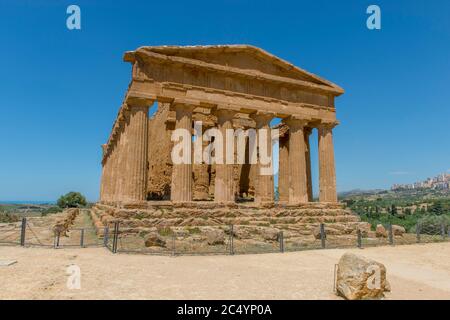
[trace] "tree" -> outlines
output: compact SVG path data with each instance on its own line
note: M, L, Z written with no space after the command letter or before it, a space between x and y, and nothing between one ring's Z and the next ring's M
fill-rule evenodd
M85 198L81 193L77 192L70 192L60 197L57 202L57 205L62 208L74 208L84 206L88 203L87 202Z
M395 205L396 204L392 204L390 214L391 212L391 215L395 216L397 213L397 209Z

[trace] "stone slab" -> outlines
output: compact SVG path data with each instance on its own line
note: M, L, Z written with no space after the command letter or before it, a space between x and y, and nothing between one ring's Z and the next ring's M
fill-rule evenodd
M17 260L0 260L0 267L7 267L17 263Z

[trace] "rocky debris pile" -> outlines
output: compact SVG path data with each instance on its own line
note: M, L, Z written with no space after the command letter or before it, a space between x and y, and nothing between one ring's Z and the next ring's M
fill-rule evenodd
M64 210L62 218L58 218L55 222L54 226L52 228L55 234L59 234L61 236L67 236L67 232L69 228L73 223L75 219L78 215L80 213L80 209L78 208L72 208Z
M388 237L388 232L385 227L381 224L378 224L376 227L376 237L380 238L384 238ZM393 237L394 236L403 236L404 233L406 233L406 231L404 227L397 225L391 225Z
M166 247L166 242L162 236L154 232L150 233L145 237L145 246L148 247Z
M379 299L383 298L385 292L390 292L390 286L386 278L386 269L383 264L365 257L346 252L340 259L338 265L336 281L336 286L337 294L349 300L372 299Z
M354 224L343 224L337 223L329 224L325 224L325 235L356 235L358 229L363 237L369 237L371 234L371 224L367 222L358 222ZM313 233L315 239L321 239L321 234L320 225L314 228Z
M378 224L376 227L376 237L381 237L386 238L387 236L387 232L385 228L382 224Z

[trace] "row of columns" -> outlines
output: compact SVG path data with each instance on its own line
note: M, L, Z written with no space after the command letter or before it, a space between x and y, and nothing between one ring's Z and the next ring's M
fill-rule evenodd
M147 188L147 179L148 163L147 159L148 147L148 111L150 103L147 101L139 101L125 106L117 120L116 127L108 145L103 146L104 155L102 165L103 165L100 195L100 200L107 202L115 202L119 201L128 202L140 202L146 200Z
M103 163L100 195L101 201L141 202L146 200L147 193L148 151L148 110L151 103L147 101L137 101L137 102L126 105L118 118L115 129L108 146L104 146L104 158ZM309 138L312 128L307 126L307 121L300 119L290 118L283 121L289 128L289 138L280 139L279 166L279 201L294 204L312 202L312 192L310 152ZM334 156L332 133L333 124L323 124L318 124L319 150L319 183L320 189L319 202L337 202ZM174 164L172 172L171 198L172 202L187 202L192 201L192 163ZM235 202L234 164L216 164L214 197L216 202L222 203ZM273 174L261 176L260 171L264 166L261 162L259 152L257 152L257 160L255 192L255 201L259 203L274 202L274 187ZM175 128L191 131L193 107L184 105L175 105L176 117ZM260 129L266 129L268 133L265 137L267 145L267 153L271 154L272 145L270 131L270 125L273 115L256 113L251 116L255 121L258 136ZM232 121L236 111L223 109L216 112L219 132L226 138L226 130L233 128ZM223 155L226 155L226 143L224 143ZM258 144L261 144L261 137L257 136Z
M279 167L279 192L280 202L287 202L293 204L310 202L313 200L312 189L310 150L309 137L313 129L307 126L308 122L301 119L290 118L283 121L289 128L289 138L280 140ZM336 184L332 130L334 123L324 124L318 124L319 148L319 181L320 189L319 202L337 202ZM174 164L172 174L171 201L176 202L185 202L192 201L192 164ZM219 203L235 202L234 164L227 164L225 160L223 164L216 164L214 199ZM260 175L261 170L264 166L260 160L259 151L257 154L255 196L255 203L274 202L274 185L273 174L267 175ZM192 127L192 114L193 108L177 104L174 108L176 112L176 118L175 129L184 129L190 131ZM259 133L259 129L265 129L268 133L265 137L267 145L267 153L271 154L272 145L270 131L270 122L274 116L270 114L257 114L250 115L255 120L257 136ZM232 120L236 112L225 109L216 111L218 130L222 133L222 137L226 137L226 129L233 129ZM226 143L223 143L223 155L226 155ZM258 135L257 140L259 145L262 141Z

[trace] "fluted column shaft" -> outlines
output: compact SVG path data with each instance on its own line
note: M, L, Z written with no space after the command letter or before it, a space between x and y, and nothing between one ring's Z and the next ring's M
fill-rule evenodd
M189 153L189 159L188 163L174 163L172 171L171 196L171 200L174 202L187 202L192 201L192 138L191 134L192 126L192 114L193 108L185 105L175 105L176 115L175 130L186 130L186 135L181 143L185 144L183 150Z
M209 200L209 191L210 179L209 174L210 168L210 164L206 163L202 162L203 163L198 163L194 165L195 178L195 182L194 189L195 189L194 196L194 200ZM209 141L202 140L202 150L205 150L209 144ZM203 128L204 133L208 128ZM197 138L201 139L202 137L200 136Z
M330 124L323 124L319 125L318 130L319 156L319 186L320 190L319 197L319 202L337 202L336 181L334 151L332 134L332 130L336 123L332 123Z
M310 144L310 140L309 138L312 132L312 128L308 127L304 127L305 150L305 157L306 167L307 181L308 201L311 202L313 201L312 176L311 169L311 159Z
M119 173L118 170L118 143L118 138L116 138L114 142L113 152L112 157L112 177L111 181L112 197L112 201L115 202L117 201L117 185Z
M256 166L256 177L255 200L256 203L273 202L274 198L274 191L273 168L271 164L262 164L262 156L272 158L272 146L270 122L273 117L271 114L257 114L250 116L255 120L258 142L258 160ZM264 148L267 154L263 155L262 152Z
M123 191L122 200L126 202L136 202L145 201L147 192L146 188L147 184L147 165L148 131L148 110L151 103L140 101L129 105L128 106L129 114L127 124L127 152L126 171L127 180Z
M110 171L109 173L110 165L110 155L107 155L105 160L104 161L104 171L102 179L103 189L103 201L107 202L108 201L109 201L109 177Z
M289 137L287 133L285 136L279 138L279 165L278 186L278 190L279 202L288 202L289 198L289 178L290 174L289 171Z
M118 170L117 168L118 176L116 186L116 201L125 201L125 189L127 178L126 174L127 174L126 170L127 158L128 154L127 149L128 144L127 135L127 124L124 118L121 122L121 127L119 140L118 145Z
M223 163L221 164L217 163L215 167L216 167L215 178L215 190L214 197L215 202L222 203L227 203L235 201L234 182L234 164L226 164L226 157L227 151L226 144L227 146L226 139L227 138L226 131L228 129L233 129L232 120L236 112L235 111L225 110L219 110L216 112L218 124L218 128L223 138Z
M306 156L305 158L306 150L304 132L305 120L289 119L284 122L289 126L289 168L290 176L289 199L289 203L293 204L309 202L308 201L307 172L306 167Z
M102 167L102 171L100 185L100 196L99 198L100 202L104 202L105 200L105 184L106 174L105 176L106 169L105 171L106 162L105 158L106 152L106 146L105 144L101 146L102 148L102 161L101 163Z

